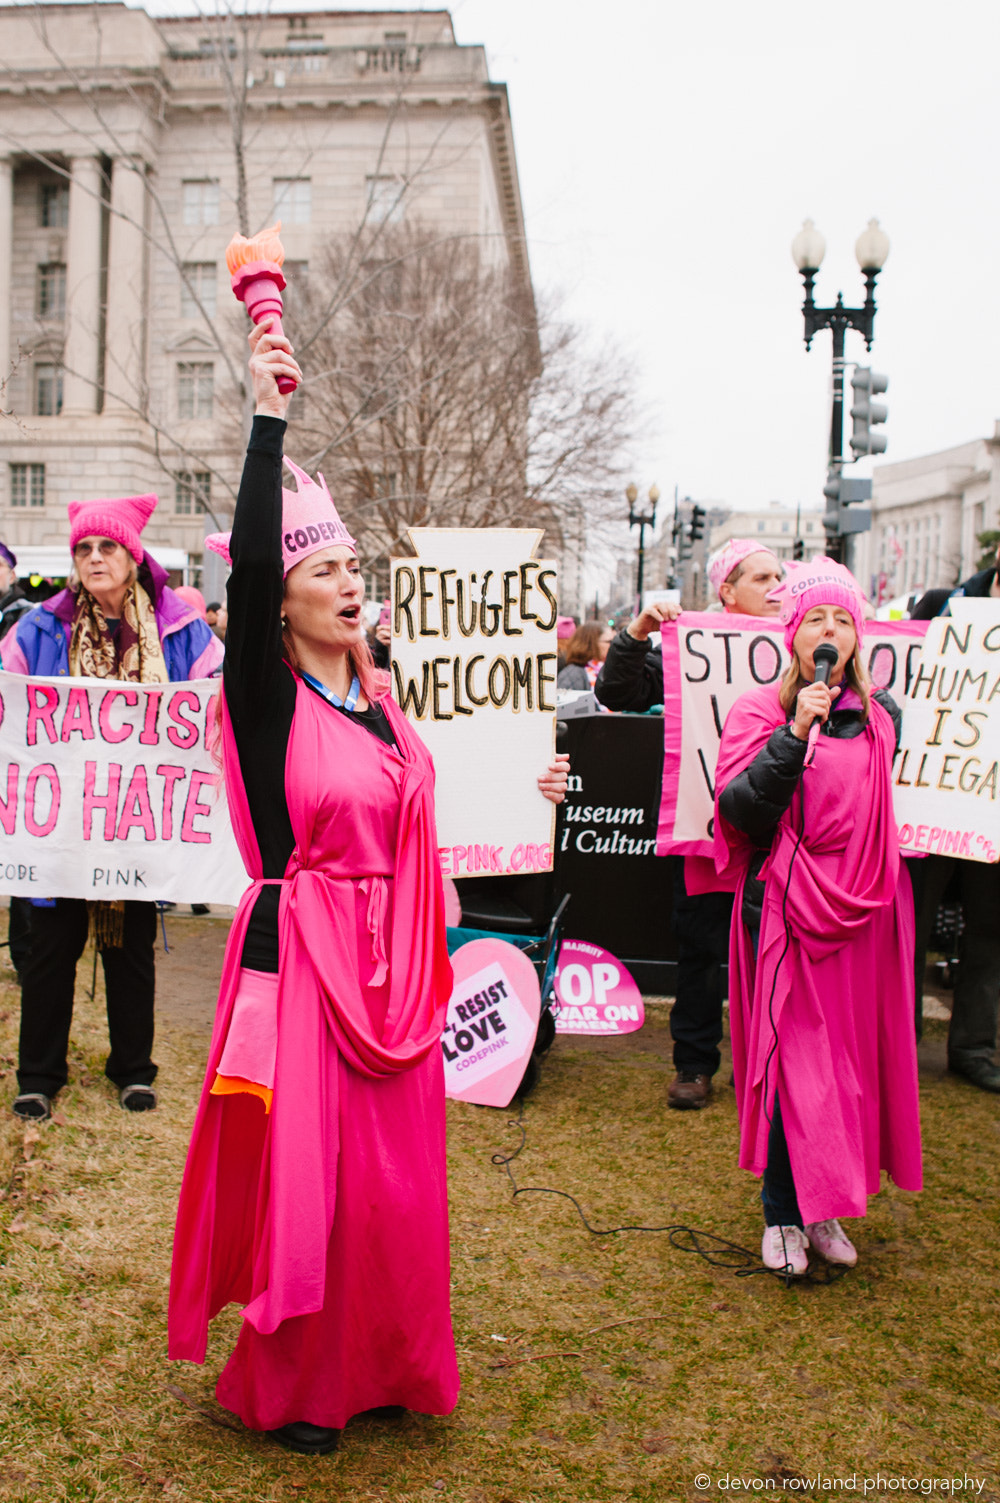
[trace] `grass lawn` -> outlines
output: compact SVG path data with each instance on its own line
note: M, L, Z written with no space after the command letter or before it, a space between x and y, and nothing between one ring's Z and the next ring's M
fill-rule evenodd
M28 1129L0 1114L0 1498L40 1503L56 1500L367 1500L532 1503L536 1500L668 1500L720 1495L720 1478L744 1479L754 1493L829 1497L834 1479L899 1479L985 1478L962 1496L1000 1501L997 1258L1000 1223L1000 1101L932 1068L921 1076L926 1188L918 1197L887 1187L855 1230L860 1267L834 1284L787 1287L764 1275L742 1278L674 1248L664 1234L589 1235L569 1201L535 1194L512 1200L510 1182L493 1155L513 1152L521 1138L511 1113L449 1103L454 1314L463 1392L451 1417L351 1423L333 1457L297 1458L244 1429L214 1401L214 1382L238 1331L235 1309L215 1321L205 1368L165 1361L165 1308L174 1206L207 1043L203 1029L168 1015L158 1024L160 1110L142 1116L123 1113L102 1073L107 1041L100 1005L86 1002L90 955L82 961L69 1083L52 1123ZM671 1074L667 1008L651 1007L644 1030L619 1041L559 1038L524 1113L525 1147L511 1167L519 1183L573 1192L595 1225L683 1223L759 1249L758 1183L736 1169L734 1094L724 1086L704 1113L667 1112L664 1093ZM0 1067L4 1104L14 1095L18 994L9 971L0 973ZM867 1496L903 1496L898 1485Z

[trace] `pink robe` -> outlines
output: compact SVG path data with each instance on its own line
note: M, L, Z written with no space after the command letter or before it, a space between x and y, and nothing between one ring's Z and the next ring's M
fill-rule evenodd
M246 1305L240 1339L218 1383L217 1396L253 1429L268 1429L301 1420L338 1429L363 1409L389 1404L446 1414L457 1400L458 1378L450 1318L443 1070L439 1041L451 986L433 808L433 767L427 751L390 699L382 702L400 747L395 750L341 716L299 681L284 784L295 844L283 881L280 908L277 1030L272 1111L251 1095L210 1095L228 1035L247 924L263 878L232 731L224 713L223 750L228 800L237 840L252 882L238 908L227 947L208 1065L180 1195L170 1292L169 1357L204 1362L208 1323L229 1301Z
M867 727L854 739L819 737L813 762L804 770L790 808L781 819L761 875L767 883L757 960L740 913L752 843L719 814L718 793L756 757L785 716L773 686L746 693L731 710L725 725L717 771L715 846L719 872L739 875L730 949L730 1024L741 1135L740 1164L760 1176L766 1166L769 1123L777 1087L800 1210L805 1222L866 1214L868 1196L879 1191L881 1168L904 1190L922 1189L921 1155L912 987L914 931L910 883L900 861L890 787L894 734L890 715L874 701ZM849 708L851 691L844 690L840 707ZM792 859L804 821L805 835Z

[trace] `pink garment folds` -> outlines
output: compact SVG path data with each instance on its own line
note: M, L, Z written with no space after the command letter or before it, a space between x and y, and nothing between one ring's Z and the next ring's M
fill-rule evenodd
M433 808L433 769L428 752L389 699L383 704L400 748L395 750L346 719L299 682L286 766L286 797L296 845L282 882L279 923L280 961L272 1111L252 1096L210 1094L224 1052L239 1057L230 1029L247 921L264 879L231 729L224 707L223 751L228 799L236 837L252 881L239 906L228 943L205 1082L181 1188L170 1295L169 1356L203 1362L209 1320L230 1301L245 1305L242 1335L218 1383L217 1396L252 1428L271 1429L299 1419L338 1429L363 1409L390 1404L438 1414L450 1411L458 1395L458 1378L450 1318L443 1075L439 1039L451 986Z
M894 733L890 715L874 701L866 728L852 740L820 736L813 763L804 770L790 808L780 821L761 875L766 885L757 961L741 917L742 895L753 846L719 815L718 792L753 761L776 727L787 721L775 687L744 694L725 723L717 772L715 846L719 872L739 875L730 952L730 1021L741 1134L740 1165L760 1176L766 1165L768 1128L777 1086L799 1206L805 1222L866 1214L868 1196L879 1191L881 1168L904 1190L922 1188L919 1116L913 1012L913 912L909 878L901 866L890 794ZM838 707L850 707L852 691L845 690Z

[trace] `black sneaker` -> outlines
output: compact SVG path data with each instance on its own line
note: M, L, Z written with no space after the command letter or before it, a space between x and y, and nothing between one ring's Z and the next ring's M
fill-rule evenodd
M43 1093L25 1093L18 1096L12 1104L12 1110L15 1115L25 1120L48 1120L51 1116L51 1099Z
M327 1455L338 1447L341 1434L341 1430L317 1426L305 1421L295 1422L267 1432L272 1438L285 1447L300 1454L311 1455Z
M119 1095L120 1104L123 1109L130 1112L143 1112L155 1109L157 1105L157 1096L151 1086L143 1084L133 1084L121 1088Z

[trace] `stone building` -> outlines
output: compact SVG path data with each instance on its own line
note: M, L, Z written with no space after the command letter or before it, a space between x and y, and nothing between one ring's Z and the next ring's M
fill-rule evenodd
M508 267L532 297L506 88L490 80L482 47L457 45L448 12L314 12L227 19L159 19L117 3L0 7L0 47L7 65L0 80L0 246L11 274L0 302L0 374L9 372L3 406L14 418L0 424L0 533L30 566L46 572L65 562L68 500L155 490L161 502L145 533L154 552L189 579L200 579L203 534L226 523L235 495L246 417L241 391L247 318L232 296L223 251L239 224L240 158L245 164L247 220L253 231L280 218L291 286L331 236L382 222L414 219L447 233L476 237L489 264Z
M954 585L976 571L981 550L976 537L986 531L1000 529L1000 421L991 438L981 438L947 450L874 468L871 531L857 539L856 572L874 600L922 593L927 589Z
M775 500L763 509L730 511L720 525L713 526L709 537L710 552L715 552L733 537L759 538L761 548L769 550L782 560L792 560L796 538L801 537L806 558L825 551L825 538L821 509L790 508Z

